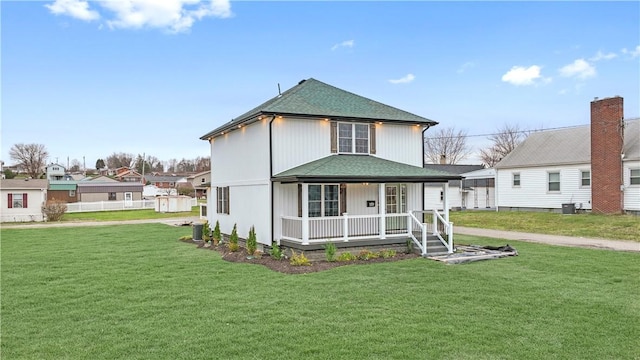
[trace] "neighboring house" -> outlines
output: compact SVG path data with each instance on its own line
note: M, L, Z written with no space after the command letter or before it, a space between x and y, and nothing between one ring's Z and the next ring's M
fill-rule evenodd
M191 182L192 186L195 190L195 197L200 198L206 196L207 190L210 186L211 180L211 172L210 170L191 175L187 179Z
M119 181L110 177L102 175L92 178L88 178L82 179L82 181L101 182L111 182L115 183L119 182Z
M0 200L1 218L1 222L19 222L44 221L44 217L42 212L42 208L45 204L47 200L47 195L48 181L43 179L4 179L0 181L1 193Z
M133 182L142 183L143 181L143 176L139 173L133 169L129 169L127 170L120 171L113 177L117 180L121 182Z
M415 223L409 212L416 211L418 217L422 215L424 182L446 183L461 176L423 168L423 133L436 122L351 93L313 79L307 79L290 89L201 137L211 143L211 194L207 198L209 223L219 222L223 233L229 234L236 223L239 237L246 237L253 225L260 245L271 245L273 240L290 247L308 249L310 245L319 248L328 241L343 246L346 241L367 240L374 244L405 243L421 225ZM418 233L416 243L423 237Z
M449 209L459 210L467 208L470 200L469 193L469 189L463 186L463 180L450 180L448 183L448 190L447 194ZM425 209L434 209L443 210L444 204L444 190L440 184L429 183L425 183L424 198ZM484 169L484 165L469 165L447 164L425 164L423 168L460 175L466 172L482 169Z
M78 201L83 202L112 201L128 201L141 200L143 191L143 183L112 182L105 182L87 181L85 182L78 182L77 189Z
M178 181L186 181L186 178L183 176L161 175L145 175L144 180L145 178L145 182L155 186L159 188L176 188Z
M640 119L624 120L623 113L623 100L620 96L591 101L591 124L570 128L532 133L527 139L496 165L496 202L499 210L527 210L572 212L573 208L590 210L596 213L619 213L624 212L640 214Z
M491 168L485 168L461 174L464 177L462 187L466 193L466 203L467 209L492 209L496 207L495 198L495 169Z
M48 200L56 200L67 203L73 203L78 201L77 186L78 182L70 180L58 180L56 181L49 181L48 196Z
M53 163L46 166L46 176L47 180L51 181L55 181L66 180L72 179L71 176L66 174L66 170L63 166L58 164Z

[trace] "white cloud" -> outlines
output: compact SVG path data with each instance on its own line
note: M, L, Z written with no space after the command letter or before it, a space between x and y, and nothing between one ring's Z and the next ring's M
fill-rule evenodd
M591 61L610 60L617 57L617 54L613 53L608 53L606 54L601 51L598 51L595 56L590 58L589 60Z
M502 81L515 85L519 86L526 85L535 85L537 80L545 83L551 82L551 78L545 78L541 76L541 67L537 65L533 65L528 67L516 66L512 67L509 71L502 76Z
M475 67L475 63L473 62L467 62L460 66L460 67L457 71L459 74L464 72L468 69Z
M103 16L107 18L106 23L111 29L118 28L141 28L145 27L167 29L173 32L187 31L197 21L207 17L227 18L232 16L231 8L229 0L212 0L206 1L194 0L100 0L96 2L103 9ZM94 20L101 17L97 11L88 10L88 2L80 0L56 0L54 4L46 6L54 13L64 14L73 17L87 20L87 15L77 9L82 9L92 15ZM105 12L111 13L112 17L107 17ZM63 11L60 9L68 9Z
M625 48L624 48L621 50L623 54L627 54L631 56L632 58L639 57L640 55L640 45L637 45L635 49L629 50Z
M354 40L346 40L342 42L334 45L331 49L333 51L339 48L344 47L353 48L354 44Z
M100 18L100 14L98 12L89 9L89 5L87 1L77 0L56 0L51 4L44 5L54 14L57 15L65 15L69 16L86 21L96 20Z
M593 66L583 59L577 59L572 63L565 66L559 69L560 75L566 77L575 77L583 80L592 77L596 76L596 70L594 66Z
M393 84L408 83L412 82L415 78L416 77L412 74L407 74L407 75L401 78L397 79L392 79L388 80L389 82Z

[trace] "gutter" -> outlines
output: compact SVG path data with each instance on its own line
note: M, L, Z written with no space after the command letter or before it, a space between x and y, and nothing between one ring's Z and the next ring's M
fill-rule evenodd
M427 130L432 126L430 125L426 125L426 126L422 131L422 135L421 139L422 143L422 149L421 158L422 168L424 168L425 164L425 146L424 141L425 143L425 137L424 135ZM426 183L422 183L421 192L422 196L421 197L421 201L422 205L421 207L424 212L425 208L425 192L424 188Z
M275 224L274 215L275 217L274 210L274 198L273 194L274 190L273 171L273 158L272 153L273 155L272 144L272 124L276 117L275 113L269 121L269 165L270 179L269 177L270 185L270 195L271 217L271 237L272 241L271 244L273 244L274 238L274 222Z

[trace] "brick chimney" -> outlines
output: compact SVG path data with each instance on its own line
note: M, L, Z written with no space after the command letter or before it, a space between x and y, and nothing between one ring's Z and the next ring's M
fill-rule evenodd
M623 182L622 161L624 124L623 115L623 97L616 96L611 98L597 99L591 102L591 178L592 212L603 214L618 214L623 212L623 197L622 188Z

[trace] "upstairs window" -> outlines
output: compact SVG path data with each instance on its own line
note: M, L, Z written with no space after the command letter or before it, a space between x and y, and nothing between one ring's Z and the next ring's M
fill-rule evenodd
M369 146L370 134L370 127L368 124L346 123L338 123L338 153L345 153L369 154L370 144Z

